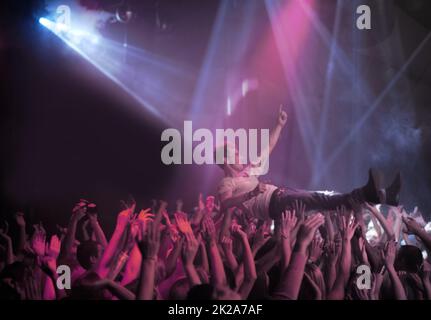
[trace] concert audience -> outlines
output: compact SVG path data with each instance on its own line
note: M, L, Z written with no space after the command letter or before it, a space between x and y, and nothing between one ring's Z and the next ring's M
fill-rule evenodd
M431 236L429 225L417 211L409 214L403 207L376 206L366 203L351 202L352 211L342 207L333 212L309 212L302 203L296 202L293 209L284 212L277 223L250 218L241 208L222 209L213 195L204 199L200 194L196 209L190 214L183 212L182 200L177 201L175 210L169 213L166 201L154 201L151 209L138 210L134 199L122 203L122 209L118 214L115 228L108 241L98 221L96 205L82 198L74 207L67 227L58 227L58 232L48 236L42 224L34 225L30 235L24 213L18 211L11 220L3 223L0 230L0 299L42 300L85 299L157 300L162 299L185 300L214 299L233 300L280 299L297 300L342 300L431 299ZM10 232L12 223L16 234Z

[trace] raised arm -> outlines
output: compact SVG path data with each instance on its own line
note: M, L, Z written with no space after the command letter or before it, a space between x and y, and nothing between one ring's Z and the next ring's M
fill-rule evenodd
M58 278L57 269L57 261L60 251L60 241L56 235L51 237L49 244L46 245L45 256L41 259L42 265L42 269L48 276L45 284L43 296L47 299L56 299L58 300L66 297L66 293L64 289L60 289L57 283Z
M14 217L19 229L18 241L16 249L16 253L17 255L22 252L26 245L27 238L26 231L26 224L24 216L24 213L20 212L17 212Z
M238 292L243 299L246 300L257 278L256 270L253 256L252 252L247 235L241 228L238 224L232 229L233 234L237 236L240 240L243 246L243 254L244 274L244 278Z
M224 237L229 237L230 235L229 229L232 223L232 216L235 209L236 208L230 208L226 210L224 215L222 224L220 230L219 239L220 243L222 241Z
M338 260L341 254L341 250L342 246L341 241L341 237L338 232L334 238L334 242L327 243L326 251L326 255L327 254L326 258L325 271L326 269L325 278L325 282L328 293L332 289L336 279L337 275L337 270Z
M425 229L420 226L413 218L409 217L403 217L402 219L406 227L408 232L413 234L420 238L423 243L427 249L429 255L430 254L431 256L431 235L426 232Z
M185 272L187 276L191 287L201 284L201 281L195 267L194 262L199 246L199 242L194 235L192 231L185 234L185 242L184 242L182 258Z
M198 208L193 217L191 220L191 224L194 226L199 226L205 214L205 206L202 193L199 193L198 202Z
M386 246L385 255L385 265L389 275L391 281L395 296L396 300L406 300L407 298L406 293L399 277L396 270L395 271L394 265L397 247L395 241L389 241Z
M108 244L105 234L99 223L97 213L88 213L89 223L95 235L96 239L97 242L104 248L106 248Z
M15 258L13 252L13 246L11 237L8 234L8 226L6 222L6 226L5 229L7 230L1 229L0 230L0 238L4 240L5 244L6 253L6 257L5 261L6 265L8 265L12 264L15 260Z
M206 217L202 222L202 226L204 235L207 245L207 251L209 256L210 264L211 277L211 281L215 286L220 285L224 285L227 283L226 276L223 264L217 244L216 239L216 234L214 224L210 217Z
M340 224L340 229L342 237L342 248L337 277L335 281L334 285L328 295L328 299L335 300L340 300L344 298L345 294L345 287L348 281L350 273L351 264L352 256L351 241L355 231L358 225L355 221L352 216L346 216L343 212L339 212Z
M72 255L72 251L75 240L77 225L80 219L84 217L86 211L85 207L85 203L81 201L75 205L72 211L72 215L68 225L66 234L62 243L60 252L59 259L64 259L69 257Z
M139 242L139 248L142 255L142 259L141 272L139 281L137 299L140 300L152 300L154 291L155 279L155 274L158 252L160 244L160 233L158 229L158 225L152 221L147 224L145 232L143 227L142 230L142 236L143 240Z
M282 131L286 123L288 118L287 114L283 109L282 105L280 105L278 117L276 126L271 130L269 141L269 154L271 154L275 147L278 141Z
M297 222L297 218L292 211L287 211L282 214L281 221L281 235L282 255L281 266L282 270L287 269L290 261L292 251L291 248L291 232L295 227Z
M127 235L128 239L125 243L117 261L117 272L121 271L121 267L122 263L125 263L124 273L121 282L123 286L128 284L132 282L138 278L140 270L142 259L141 253L135 240L141 226L143 226L154 217L149 208L145 210L141 210L137 218L129 227L129 232Z
M421 272L420 274L425 291L427 300L431 300L431 263L426 260L424 260L424 261Z
M107 276L109 272L110 268L110 264L113 258L119 250L119 246L120 242L133 214L135 209L135 204L132 204L131 206L123 210L118 214L117 219L117 223L115 229L111 238L99 262L97 269L97 273L103 278Z
M387 236L388 241L389 240L391 240L395 239L393 230L389 225L387 221L381 212L375 207L367 203L365 203L365 204L367 208L376 219L377 219L384 230Z
M223 236L221 243L226 260L228 266L232 272L236 271L238 267L238 263L236 258L234 254L233 253L233 239L228 236Z
M318 213L305 220L298 231L296 243L292 253L291 260L287 269L282 271L282 275L279 283L273 296L276 298L290 300L296 300L298 297L303 277L308 254L307 250L317 230L324 222L324 217L319 213Z

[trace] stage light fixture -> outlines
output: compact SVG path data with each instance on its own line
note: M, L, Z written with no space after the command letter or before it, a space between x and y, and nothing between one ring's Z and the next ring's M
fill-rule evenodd
M121 23L129 23L133 17L133 12L130 7L126 4L123 4L118 7L117 8L115 14L116 20Z
M65 24L57 22L52 21L43 17L39 18L39 23L50 30L56 34L60 34L70 41L75 44L81 44L82 42L94 44L95 45L99 43L99 37L96 35L91 33L84 30L75 29Z

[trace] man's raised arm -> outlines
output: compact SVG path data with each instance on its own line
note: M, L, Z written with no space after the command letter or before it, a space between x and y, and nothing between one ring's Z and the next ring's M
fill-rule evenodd
M283 106L281 105L280 105L278 118L276 126L271 131L269 141L269 154L271 154L276 145L278 141L283 128L286 124L288 118L287 113L283 110Z

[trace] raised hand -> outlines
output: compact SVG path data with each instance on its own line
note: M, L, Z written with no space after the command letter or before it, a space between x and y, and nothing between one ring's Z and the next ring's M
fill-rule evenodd
M46 243L45 244L46 238L45 233L41 230L40 229L36 229L31 239L30 244L31 248L36 255L40 257L42 257L45 255Z
M341 247L340 245L339 250L336 246L335 240L334 242L328 242L325 251L326 255L330 262L331 261L336 261L338 258L341 252Z
M295 228L297 221L298 220L293 211L288 210L284 212L283 212L281 216L281 236L284 238L290 237L291 231Z
M126 201L122 200L120 202L121 207L123 210L128 209L132 207L136 207L136 202L133 196L129 194Z
M177 226L174 224L169 224L168 227L168 232L172 242L176 243L181 237L180 232L178 230Z
M83 202L85 201L81 199L81 201L76 204L72 210L72 219L78 221L84 217L86 213L87 209L87 202Z
M160 245L160 233L156 225L153 221L149 221L146 229L144 234L143 228L142 231L143 234L142 237L143 240L138 242L138 246L142 255L143 259L156 259Z
M232 252L233 248L233 242L232 238L231 238L227 236L223 236L221 240L221 244L224 251L227 252Z
M404 217L403 215L402 220L406 227L407 231L407 233L416 235L419 233L423 231L423 229L414 218L410 217Z
M14 216L16 222L19 227L25 227L26 225L25 219L24 217L24 213L20 212L16 212Z
M397 245L395 241L388 241L386 244L384 253L385 257L385 259L384 260L387 267L389 266L393 267L394 265L396 254L397 249Z
M137 221L144 224L153 219L154 219L155 215L151 213L151 208L147 208L146 210L142 209L139 213L137 217Z
M4 221L4 227L0 229L0 238L1 238L7 242L11 241L11 239L9 235L8 234L9 226L7 222L8 221Z
M240 238L247 238L247 235L245 231L243 231L241 226L237 224L236 225L232 225L231 230L233 235L234 235Z
M397 272L395 269L394 264L396 256L397 249L397 245L395 241L391 240L386 243L384 254L384 258L385 265L392 283L395 299L400 300L406 300L407 296L405 290ZM419 276L416 273L415 276ZM420 278L418 282L421 282Z
M54 259L55 260L57 260L58 256L59 256L61 244L59 238L55 235L54 234L51 238L49 243L46 243L45 254L47 256Z
M199 242L196 238L193 233L187 233L185 237L186 240L183 245L182 258L183 256L184 265L192 265L194 261L196 255L199 248Z
M295 213L296 215L299 223L300 223L305 220L305 212L306 208L305 204L301 201L297 200L296 199L292 207L294 215Z
M188 234L193 233L191 226L186 216L181 214L175 213L175 219L178 229L181 233L185 235Z
M347 217L343 215L339 217L339 225L340 231L343 237L343 240L348 241L350 241L352 238L358 225L353 217L353 215L351 215Z
M426 260L424 260L422 268L420 271L420 275L424 283L425 282L427 284L431 284L431 277L430 279L431 273L431 263Z
M134 212L136 207L136 203L132 202L129 202L128 204L123 201L121 201L122 205L124 209L118 214L117 219L117 227L122 228L124 228L130 223L134 220Z
M202 231L205 239L208 243L213 244L215 243L216 237L216 232L213 220L208 216L207 216L203 219L202 224Z
M322 239L314 238L311 243L309 256L309 260L314 263L316 263L320 258L322 254L323 250L323 246L324 242Z
M94 203L90 203L89 201L86 206L86 213L89 218L93 220L97 220L97 216L98 212L97 205Z
M203 211L205 208L205 204L203 198L203 194L201 193L199 193L198 202L198 209L199 211Z
M255 234L253 244L253 248L254 250L262 247L270 238L266 225L267 225L266 222L260 226L257 230Z
M305 249L309 246L314 237L317 230L324 222L324 217L321 213L317 213L304 221L299 229L297 236L296 244L297 244L299 250L302 250L305 254Z
M245 218L244 220L246 220L245 225L245 230L248 236L250 237L255 236L255 243L256 241L256 236L258 236L256 233L257 233L256 224L253 220L253 219L248 220L248 222ZM266 231L264 225L263 225L259 228L260 230L260 234L259 236L263 236L264 235Z

